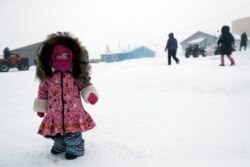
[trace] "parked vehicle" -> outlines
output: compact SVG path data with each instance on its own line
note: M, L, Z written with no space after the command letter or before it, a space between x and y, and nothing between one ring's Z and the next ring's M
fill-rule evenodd
M194 44L192 45L188 45L190 46L186 48L185 57L188 58L192 55L194 57L199 57L199 55L202 55L203 57L207 56L207 52L205 48L206 47L202 47L198 45L200 44Z
M28 70L29 68L29 59L27 57L23 57L19 55L16 54L16 55L10 57L9 59L5 58L0 58L0 72L8 72L10 68L17 68L19 70Z

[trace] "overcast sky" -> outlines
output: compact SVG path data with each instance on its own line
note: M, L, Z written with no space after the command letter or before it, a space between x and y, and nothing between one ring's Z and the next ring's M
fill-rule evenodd
M0 50L2 50L7 46L12 49L36 43L44 40L48 34L58 31L68 31L77 36L90 53L90 57L96 57L105 52L106 44L112 50L132 48L141 45L145 45L157 50L163 50L169 33L173 31L179 42L185 38L199 30L210 33L214 33L221 28L221 26L226 24L231 26L231 22L236 19L250 16L250 0L153 0L0 0Z

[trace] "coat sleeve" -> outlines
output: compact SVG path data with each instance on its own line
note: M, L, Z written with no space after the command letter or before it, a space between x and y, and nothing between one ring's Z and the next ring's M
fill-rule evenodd
M232 42L233 46L235 44L235 40L233 35L231 33Z
M86 85L82 85L81 88L80 92L83 99L86 103L89 103L88 98L91 93L94 93L98 98L98 93L96 89L92 83L90 82L89 81Z
M44 82L41 82L39 86L38 95L36 99L34 101L33 110L36 112L42 112L46 113L48 104L48 84L45 80Z

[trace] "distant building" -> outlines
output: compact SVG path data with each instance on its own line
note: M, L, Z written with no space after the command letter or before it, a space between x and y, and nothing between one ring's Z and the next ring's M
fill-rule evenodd
M239 19L233 21L232 24L232 32L235 34L241 35L244 32L246 32L249 37L250 35L250 17L247 17Z
M146 57L155 57L155 52L152 50L143 46L137 48L127 52L113 53L102 54L101 57L102 61L107 62L113 62L126 60L131 59L141 58Z
M43 42L38 42L40 43L37 43L23 47L16 49L10 51L13 52L15 54L19 54L20 56L27 57L29 58L29 62L30 66L35 65L35 62L34 62L37 52L37 50L42 43Z
M218 40L218 37L215 35L210 35L210 34L199 31L198 31L187 38L180 43L183 50L185 50L185 48L186 48L191 44L196 44L194 43L198 44L203 47L207 47L209 46L216 45Z

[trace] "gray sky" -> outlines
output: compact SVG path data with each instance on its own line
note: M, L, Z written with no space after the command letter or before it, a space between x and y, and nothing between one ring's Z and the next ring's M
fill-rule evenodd
M231 25L231 21L242 17L246 17L250 16L250 0L153 0L0 0L0 50L7 46L12 49L36 43L44 40L48 34L58 31L68 31L77 36L90 53L90 57L98 57L100 53L104 53L107 45L109 46L110 50L114 50L132 48L143 44L157 50L164 50L165 43L169 32L174 32L179 42L193 33L199 30L210 33L214 33L221 28L223 24Z

